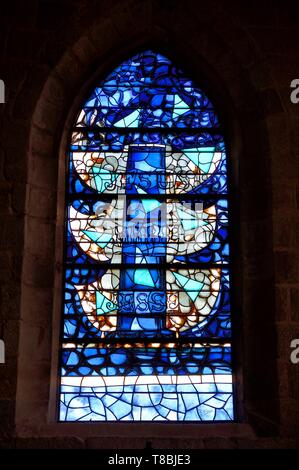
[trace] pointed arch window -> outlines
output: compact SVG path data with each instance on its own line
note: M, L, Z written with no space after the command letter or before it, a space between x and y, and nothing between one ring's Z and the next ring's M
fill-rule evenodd
M230 290L229 248L227 235L229 218L225 143L214 108L204 92L164 56L147 50L124 62L94 89L79 112L70 137L67 159L66 230L63 327L61 350L59 421L230 421L234 419L231 357Z

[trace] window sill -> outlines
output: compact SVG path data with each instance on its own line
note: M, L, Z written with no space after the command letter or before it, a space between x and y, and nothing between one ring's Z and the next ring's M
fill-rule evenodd
M194 439L209 438L241 438L254 439L256 436L251 426L246 423L157 423L147 422L129 423L125 422L111 423L85 422L79 423L50 423L46 425L31 426L18 424L16 431L18 437L32 437L37 436L42 437L65 436L75 436L82 439L90 437L111 437L148 439L157 438L182 438L186 439L190 438Z

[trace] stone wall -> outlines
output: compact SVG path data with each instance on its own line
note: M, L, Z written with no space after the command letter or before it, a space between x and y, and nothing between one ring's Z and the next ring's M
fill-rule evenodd
M1 281L0 332L6 347L6 364L0 364L0 434L4 447L111 447L109 435L113 435L113 447L144 447L148 441L154 447L299 447L299 367L290 363L290 341L299 337L299 106L290 102L290 81L299 76L299 55L297 49L299 7L289 0L240 2L236 0L185 1L131 0L100 1L94 0L11 0L0 7L0 77L6 84L6 104L0 104L0 277ZM153 46L175 60L205 88L218 108L225 124L231 160L231 185L233 193L234 299L235 339L239 424L188 426L174 425L166 430L162 425L131 425L125 429L126 438L116 425L68 425L54 423L56 371L59 302L63 197L63 160L67 132L82 97L95 78L103 76L124 59L137 51Z

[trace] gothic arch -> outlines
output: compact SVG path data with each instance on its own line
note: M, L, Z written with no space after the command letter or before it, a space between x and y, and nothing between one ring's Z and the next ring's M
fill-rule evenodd
M159 48L191 70L194 78L211 84L211 97L228 122L227 132L233 164L232 173L235 204L234 218L241 243L235 240L235 259L241 262L235 273L237 279L236 308L242 318L236 318L237 328L243 330L244 344L239 343L239 356L247 367L243 378L239 374L239 386L241 397L240 412L244 419L256 423L266 432L274 432L278 420L275 351L263 351L263 334L255 326L262 323L275 344L273 285L273 256L270 241L272 237L270 152L271 144L268 140L268 94L275 95L279 118L283 123L284 117L279 98L266 67L262 64L260 54L249 36L232 22L231 17L218 8L205 10L202 20L192 13L181 15L179 5L173 14L177 21L174 27L171 23L167 28L163 8L154 15L147 18L147 11L140 12L140 21L133 31L130 9L136 2L126 2L121 15L118 10L107 19L98 18L88 33L82 34L63 56L46 80L33 113L28 154L27 194L24 255L22 275L21 328L20 335L16 421L18 435L31 436L38 430L41 435L61 435L70 433L82 437L92 434L99 435L104 432L102 426L79 428L72 424L57 425L53 420L53 401L48 410L50 379L55 383L55 346L57 342L59 287L61 244L61 227L54 222L61 220L64 181L61 173L57 184L58 165L62 160L68 130L78 103L95 76L104 76L113 64L141 49L159 44ZM226 427L250 436L249 428L237 424L215 429L216 434L229 432ZM225 26L226 21L230 24L230 35L224 40ZM261 384L260 389L251 385L253 375ZM153 429L142 429L143 436L153 436ZM261 283L267 286L267 301L263 297ZM109 425L109 433L118 434L116 425ZM178 425L174 424L171 433L181 435ZM264 370L273 371L273 376L265 378ZM266 364L260 364L259 358L262 353ZM199 424L195 435L202 435ZM52 298L56 289L55 306ZM190 436L195 434L190 426Z

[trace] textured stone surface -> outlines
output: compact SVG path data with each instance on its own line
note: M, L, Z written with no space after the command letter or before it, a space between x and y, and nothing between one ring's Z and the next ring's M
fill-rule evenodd
M217 0L205 1L109 0L12 0L1 5L0 52L0 74L6 85L6 105L0 105L0 335L6 343L6 365L0 364L0 447L27 448L105 448L143 448L147 445L146 428L141 426L132 438L115 435L112 444L109 436L90 432L89 424L63 431L58 425L49 424L48 405L49 399L51 368L56 360L53 338L59 326L59 306L54 303L61 267L59 245L55 255L55 240L61 240L61 232L56 236L56 223L61 225L60 215L63 211L63 175L59 177L59 153L61 160L73 103L79 103L91 78L104 75L116 63L139 49L153 46L185 63L195 79L202 80L218 103L227 127L231 160L234 215L233 234L235 283L234 308L235 312L238 392L240 396L239 415L252 424L256 437L228 435L186 438L181 427L181 437L150 438L152 448L240 448L299 447L299 367L290 363L290 341L299 335L299 108L290 102L290 80L298 78L299 62L297 46L299 7L289 8L288 2L249 2Z

